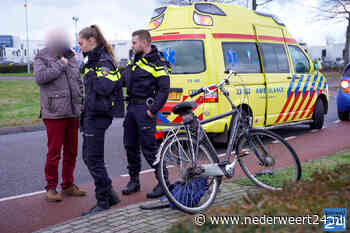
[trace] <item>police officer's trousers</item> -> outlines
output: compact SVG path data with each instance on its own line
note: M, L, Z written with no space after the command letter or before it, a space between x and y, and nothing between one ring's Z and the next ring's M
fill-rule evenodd
M157 164L153 164L156 162L156 156L158 149L158 145L155 138L156 126L156 118L150 118L147 114L147 108L145 104L129 104L127 109L127 113L124 122L124 144L127 154L128 165L129 175L133 177L138 175L141 169L140 147L145 158L149 165L153 168L157 168Z
M90 173L94 180L96 197L98 205L108 208L108 201L110 197L110 193L112 188L111 181L109 177L105 166L104 159L104 150L105 132L112 122L112 118L106 117L85 117L84 121L84 127L83 131L84 135L83 139L83 159Z

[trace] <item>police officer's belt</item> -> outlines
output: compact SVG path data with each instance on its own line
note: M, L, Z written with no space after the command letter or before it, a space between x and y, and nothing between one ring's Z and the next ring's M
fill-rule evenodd
M134 98L128 98L128 100L126 100L130 103L128 104L135 104L139 105L146 104L146 102L147 98L138 98L132 97Z

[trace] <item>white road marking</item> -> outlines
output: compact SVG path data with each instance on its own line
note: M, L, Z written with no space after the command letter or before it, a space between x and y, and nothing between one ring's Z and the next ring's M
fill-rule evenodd
M146 169L148 170L144 170L139 173L142 174L155 171L155 169Z
M24 194L15 196L8 197L0 199L0 202L16 199L22 198L24 197L28 197L44 193L46 193L46 190L42 190L44 191L39 191L31 193ZM142 174L150 172L155 171L155 169L146 169L148 170L144 170L139 173ZM121 175L121 177L127 177L130 175L128 174L125 174ZM174 165L168 165L170 166L166 166L169 168L174 167Z
M4 198L0 199L0 202L11 200L20 198L32 196L44 193L46 193L46 191L44 190L42 191L41 191L30 193L20 195L9 197Z
M293 136L285 138L286 141L288 141L296 138L296 136Z
M153 172L156 170L154 169L146 169L148 170L144 170L139 173L141 174L145 174L146 173ZM119 176L123 177L127 177L130 175L128 174L124 174ZM173 166L175 165L171 165L167 166L167 168L175 167Z

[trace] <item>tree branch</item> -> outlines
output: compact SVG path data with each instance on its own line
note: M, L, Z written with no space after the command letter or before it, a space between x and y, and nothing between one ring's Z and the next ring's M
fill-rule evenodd
M273 1L275 0L267 0L261 3L257 3L257 6L261 6Z

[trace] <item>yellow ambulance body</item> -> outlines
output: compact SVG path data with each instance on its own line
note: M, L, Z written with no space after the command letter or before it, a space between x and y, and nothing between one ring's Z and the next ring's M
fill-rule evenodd
M192 91L208 85L217 83L225 77L224 71L231 69L238 73L227 87L236 106L241 106L244 111L252 117L253 127L277 127L294 124L308 123L313 128L322 128L324 117L328 110L328 87L326 78L318 71L317 65L313 63L307 54L286 29L285 25L277 18L272 15L256 12L231 4L224 4L203 2L185 6L169 6L156 9L150 23L152 42L161 51L172 66L170 95L167 102L157 117L158 124L157 128L160 132L173 124L181 123L181 117L174 115L171 110L173 106L184 101L195 101L198 106L194 111L200 120L212 117L230 110L230 105L221 93L216 93L209 95L203 94L192 99L188 96ZM226 118L208 124L204 127L208 133L227 135L230 123L230 118Z

